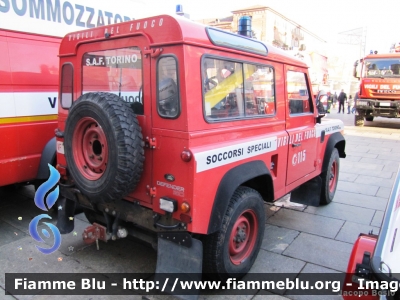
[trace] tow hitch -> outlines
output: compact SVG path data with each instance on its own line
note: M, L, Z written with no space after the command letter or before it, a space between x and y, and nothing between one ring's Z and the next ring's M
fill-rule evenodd
M93 223L93 225L87 227L82 234L83 239L86 244L90 244L96 242L97 244L98 240L101 240L107 243L108 238L107 237L107 228L97 223Z
M97 223L94 223L86 228L82 234L83 239L86 244L90 244L96 242L97 250L99 250L99 246L98 241L100 240L106 242L111 239L111 240L115 240L118 238L126 238L128 234L127 229L120 226L118 226L118 218L115 218L113 223L111 232L104 226Z

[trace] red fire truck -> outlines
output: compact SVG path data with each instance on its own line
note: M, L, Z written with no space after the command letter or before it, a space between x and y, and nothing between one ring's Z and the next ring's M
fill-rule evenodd
M359 98L356 102L356 107L355 126L364 126L364 119L367 121L373 121L374 117L379 117L396 118L400 117L400 53L389 53L387 54L370 54L363 59L355 63L354 70L354 76L360 80Z
M273 47L253 39L204 26L183 18L163 15L67 34L60 45L60 84L59 120L57 131L57 168L61 175L60 188L62 211L69 211L77 203L84 207L87 218L93 225L84 230L83 237L87 242L115 240L129 234L158 246L157 272L211 273L218 278L243 276L252 266L260 249L265 225L264 201L271 202L291 192L291 200L316 205L331 203L334 196L339 174L340 157L345 158L344 126L340 120L323 120L314 101L306 64ZM58 226L63 233L72 231L74 220L59 215Z
M130 17L120 13L129 2L121 2L117 4L90 0L85 0L84 6L79 0L57 1L52 0L44 1L32 0L28 2L22 1L19 6L14 1L2 0L0 4L0 102L1 106L0 113L0 186L18 183L34 182L38 184L48 178L49 173L47 164L55 164L56 155L54 130L56 129L57 119L59 72L59 62L58 55L61 38L68 32L82 28L88 28L130 20Z
M61 38L19 32L7 30L0 30L0 48L2 52L0 59L0 138L2 145L0 151L0 186L48 178L48 163L54 164L56 156L54 131L57 123L57 100L59 73L58 51Z

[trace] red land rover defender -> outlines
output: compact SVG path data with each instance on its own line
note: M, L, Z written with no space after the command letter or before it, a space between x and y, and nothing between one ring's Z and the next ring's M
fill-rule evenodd
M121 238L130 234L158 246L157 272L172 271L213 273L217 277L242 276L250 270L260 249L266 221L264 202L272 202L290 192L292 201L302 201L311 205L328 204L334 197L339 175L339 157L345 158L345 141L342 135L343 122L335 120L321 121L322 116L312 98L311 86L306 64L287 55L283 51L253 39L198 24L183 18L164 15L67 34L60 46L60 88L59 121L57 133L58 169L61 175L60 192L63 209L58 221L59 229L64 233L72 231L73 223L67 216L76 202L85 207L87 219L93 224L84 231L83 237L88 242Z

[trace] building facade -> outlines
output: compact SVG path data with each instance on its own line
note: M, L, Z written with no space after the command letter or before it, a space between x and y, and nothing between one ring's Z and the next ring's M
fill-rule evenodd
M297 23L269 7L259 5L232 11L232 15L224 18L198 20L198 22L224 30L236 33L238 32L238 26L240 18L244 16L249 16L252 21L253 38L266 42L289 52L300 59L304 60L310 67L310 73L312 84L326 84L329 76L327 68L326 45L326 41L311 32Z

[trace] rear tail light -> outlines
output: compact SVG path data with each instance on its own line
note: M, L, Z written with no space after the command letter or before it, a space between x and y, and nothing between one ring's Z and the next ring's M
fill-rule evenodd
M190 161L192 157L192 153L188 150L183 150L181 154L181 159L186 162L189 162Z

